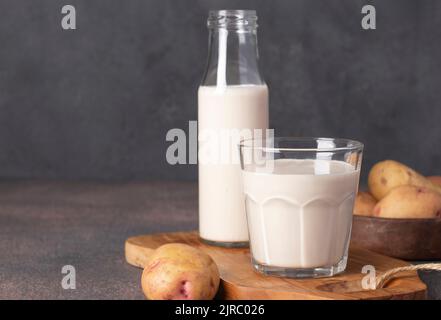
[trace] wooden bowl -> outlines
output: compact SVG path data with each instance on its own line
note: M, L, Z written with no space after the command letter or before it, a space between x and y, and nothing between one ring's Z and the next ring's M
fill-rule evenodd
M397 219L360 216L354 215L353 220L351 243L381 254L407 260L430 260L441 259L441 218L427 219Z

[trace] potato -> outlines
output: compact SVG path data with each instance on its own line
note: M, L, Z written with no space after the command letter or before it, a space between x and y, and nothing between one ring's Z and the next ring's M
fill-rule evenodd
M205 300L212 299L215 295L218 289L220 280L218 268L215 263L209 255L200 250L185 244L175 243L163 245L154 251L143 271L141 281L143 292L148 299L157 300Z
M373 211L373 215L377 217L390 218L432 218L441 217L441 194L428 188L407 185L394 188L382 200L378 202Z
M411 185L419 187L424 187L441 193L441 186L437 186L421 175L412 169L401 163L391 160L385 160L374 165L370 171L368 178L368 184L371 194L378 200L380 200L388 194L393 188L404 185Z
M370 216L372 216L373 212L373 210L377 202L373 196L370 193L366 192L359 192L356 197L355 200L354 207L354 211L353 211L355 215Z
M427 177L428 180L432 182L432 183L436 185L441 186L441 176L431 176Z

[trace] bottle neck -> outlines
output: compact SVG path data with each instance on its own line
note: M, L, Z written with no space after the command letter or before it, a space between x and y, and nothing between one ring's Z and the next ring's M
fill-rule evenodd
M210 11L207 23L209 31L209 47L208 60L202 84L208 86L247 85L260 85L265 83L259 71L259 59L257 41L257 18L255 10L220 10L218 11Z
M259 71L259 58L257 42L257 33L255 29L251 30L229 30L224 28L210 30L209 41L209 50L207 67L202 84L211 86L244 85L260 85L264 83Z

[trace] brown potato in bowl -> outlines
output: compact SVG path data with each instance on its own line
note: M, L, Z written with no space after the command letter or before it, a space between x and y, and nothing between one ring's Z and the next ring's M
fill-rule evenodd
M373 216L384 218L402 218L400 219L434 218L441 217L441 194L429 188L408 185L404 186L400 186L393 189L381 200L377 203L373 211Z
M368 181L369 190L378 201L382 199L393 189L399 186L408 185L422 187L439 192L441 195L441 186L434 184L416 171L401 163L393 160L387 160L376 163L369 172Z
M363 191L358 193L355 199L354 207L354 211L352 212L356 215L367 216L372 216L374 208L377 202L375 198L368 192L363 192Z

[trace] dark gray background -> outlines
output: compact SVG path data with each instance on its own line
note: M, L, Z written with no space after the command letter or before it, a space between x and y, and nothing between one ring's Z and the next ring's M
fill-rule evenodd
M187 128L188 121L197 119L196 91L204 69L207 52L206 14L209 9L232 8L257 9L259 17L259 42L263 71L270 88L271 125L278 135L338 136L359 139L365 143L364 175L373 162L387 158L398 159L427 174L441 174L440 122L441 118L441 2L424 0L366 1L344 0L261 1L93 0L50 1L0 0L0 178L5 179L26 178L123 180L138 179L196 179L196 166L169 166L165 160L167 130L174 127ZM365 31L360 28L361 6L371 2L377 7L377 31ZM77 10L77 31L63 31L60 25L61 8L65 4L74 4Z

